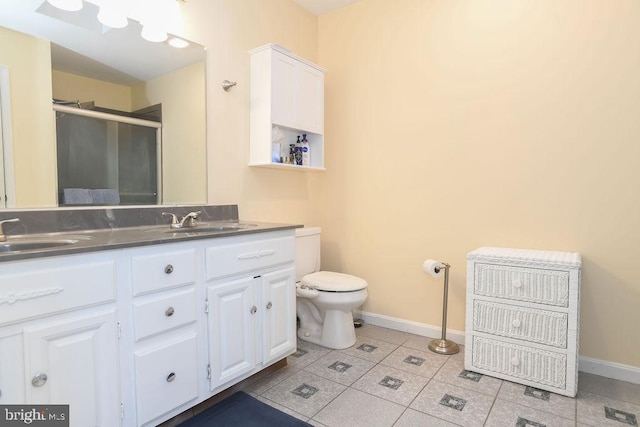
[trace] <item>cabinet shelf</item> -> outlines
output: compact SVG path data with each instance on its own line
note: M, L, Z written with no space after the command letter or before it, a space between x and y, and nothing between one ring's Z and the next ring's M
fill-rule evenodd
M249 166L256 167L261 167L277 169L294 171L303 172L307 171L312 172L321 172L327 170L323 167L304 166L298 165L289 164L281 163L270 162L268 163L250 163Z

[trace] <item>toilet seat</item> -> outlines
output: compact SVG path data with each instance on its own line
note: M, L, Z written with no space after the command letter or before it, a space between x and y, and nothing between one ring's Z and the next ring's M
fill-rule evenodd
M368 285L364 279L350 275L341 273L326 271L321 271L305 275L302 279L302 283L307 286L321 291L330 292L351 292L366 289Z

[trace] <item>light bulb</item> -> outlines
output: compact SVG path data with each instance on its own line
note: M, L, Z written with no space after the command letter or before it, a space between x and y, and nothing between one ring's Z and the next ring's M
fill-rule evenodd
M108 3L103 3L97 16L98 20L103 24L109 27L114 28L125 28L128 24L126 13L116 5L108 5Z
M183 39L177 37L173 37L169 39L168 44L173 47L178 48L185 48L189 46L189 42Z
M83 5L82 0L47 0L50 4L57 8L68 11L77 11L82 9Z
M153 42L162 42L166 40L168 36L167 31L160 27L160 26L147 23L146 25L145 23L141 32L141 36L146 40Z

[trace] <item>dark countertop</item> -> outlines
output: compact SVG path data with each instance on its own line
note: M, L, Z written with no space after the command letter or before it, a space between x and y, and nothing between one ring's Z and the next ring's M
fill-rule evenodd
M238 220L237 206L233 205L213 206L161 207L126 209L93 209L33 211L7 211L0 213L0 220L18 217L20 222L3 224L8 241L0 243L0 262L40 258L162 244L214 238L235 236L299 228L303 225L271 223ZM201 219L196 227L173 230L168 226L169 219L160 214L164 211L171 212L181 216L192 211L201 211ZM4 251L7 244L23 242L49 242L73 240L73 244L28 250Z

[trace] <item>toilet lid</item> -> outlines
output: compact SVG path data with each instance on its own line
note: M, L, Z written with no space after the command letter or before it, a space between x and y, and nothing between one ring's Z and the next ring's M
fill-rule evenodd
M312 273L304 276L302 279L303 284L317 289L323 291L344 292L355 291L367 288L368 285L366 281L361 278L347 274L325 271L319 271L321 272Z

